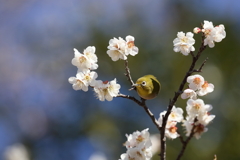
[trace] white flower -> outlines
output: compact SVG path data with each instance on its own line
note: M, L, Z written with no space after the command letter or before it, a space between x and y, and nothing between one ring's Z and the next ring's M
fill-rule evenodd
M96 64L97 60L95 53L94 55L95 49L95 47L88 47L88 48L84 50L84 54L80 53L77 49L74 48L74 52L75 56L72 60L72 64L78 68L79 70L77 71L85 71L90 69L93 70L98 68L98 65Z
M178 127L177 129L176 125L177 123L173 121L169 121L168 124L165 129L165 136L171 139L174 139L178 137L179 135L177 132Z
M205 82L203 77L200 75L197 74L195 75L189 76L187 79L188 84L189 82L189 88L195 91L201 88L201 87L204 83Z
M125 53L126 45L127 45L125 40L120 37L119 38L119 39L116 38L110 39L109 44L110 45L106 48L110 49L107 51L107 53L111 58L114 61L116 61L120 59L126 60L127 58L126 54Z
M203 96L209 93L213 92L214 88L214 85L210 83L209 84L206 80L202 86L201 86L197 92L197 93L199 96Z
M86 92L87 90L88 92L88 86L85 85L82 80L79 80L82 78L76 77L70 77L68 80L70 84L74 84L72 86L74 90L82 90Z
M89 69L94 70L98 68L98 65L96 64L98 61L98 59L95 53L96 49L94 46L90 46L86 48L83 52L83 53L88 59L91 63L91 68Z
M160 144L159 138L160 140L160 135L158 134L153 134L155 135L151 135L150 138L150 139L152 143L152 148L151 146L152 150L152 154L154 155L158 153L159 152L161 143Z
M68 80L70 84L74 84L72 86L74 90L82 90L86 92L87 90L88 92L88 87L89 85L92 86L95 84L95 80L97 77L98 76L96 72L92 71L91 73L90 70L88 70L84 72L78 72L76 75L76 77L70 77Z
M180 108L176 108L174 105L171 112L169 115L167 124L168 126L168 121L170 125L172 125L171 123L172 121L177 122L181 122L183 118L183 110ZM163 115L164 117L167 111L162 111L164 112L161 112L158 120L158 123L161 127L162 125Z
M168 122L169 121L181 122L183 119L183 112L182 108L176 108L174 105L172 109L172 110L168 118Z
M192 133L191 132L193 126L193 122L191 118L191 121L189 117L186 117L186 120L184 120L182 125L185 127L186 132L186 136L188 136Z
M108 49L107 53L111 58L114 61L116 61L120 59L126 60L128 55L136 56L134 55L138 54L138 47L135 46L134 41L135 40L134 37L129 35L130 36L126 36L126 42L123 38L119 37L119 39L116 38L110 39Z
M185 127L186 131L186 136L189 136L191 134L193 127L194 126L195 126L194 131L193 129L194 135L198 140L200 138L203 133L208 131L208 128L205 127L215 118L215 115L210 115L206 112L200 116L198 116L197 120L198 121L194 123L194 119L192 119L192 117L187 116L185 121L184 119L183 126Z
M121 160L150 160L150 159L153 156L149 155L151 157L149 158L146 156L148 155L146 155L144 150L145 150L144 146L140 145L139 146L132 148L128 149L127 152L127 153L121 155Z
M131 134L127 135L126 133L127 141L126 143L125 141L125 145L128 151L120 156L122 158L119 160L134 160L132 159L139 160L150 160L152 156L152 145L149 134L148 129L149 128L145 129L140 132L141 131L136 131Z
M129 36L126 37L126 44L125 55L129 55L136 56L134 55L138 54L139 49L137 49L139 48L135 46L134 41L135 40L134 37L129 35Z
M224 25L221 25L214 27L212 22L206 21L204 21L204 23L202 31L205 34L204 45L208 45L211 49L212 48L215 46L214 42L219 42L226 37L226 33L225 30Z
M126 148L132 148L137 146L141 143L144 143L146 147L147 148L151 146L152 145L150 139L149 135L150 137L150 135L148 131L149 130L148 128L143 130L140 132L141 131L136 131L132 133L134 134L127 135L126 133L127 141L125 144Z
M208 111L207 113L206 111L205 113L200 115L199 117L198 115L198 119L199 123L200 123L205 126L207 126L215 117L215 115L209 115Z
M186 36L184 32L178 32L177 37L178 38L175 38L173 42L174 46L174 51L176 52L180 52L184 55L188 55L191 51L195 51L195 49L193 45L195 44L195 40L193 38L193 33L189 32L186 33Z
M224 39L226 36L226 34L224 25L220 24L221 25L215 26L216 32L216 36L215 34L214 41L217 42L221 42L223 38Z
M197 97L197 95L195 91L191 89L185 89L181 95L181 98L184 99L191 98L192 99L196 99Z
M177 108L174 106L173 106L172 110L168 118L165 130L165 136L169 138L174 139L178 137L180 135L177 132L177 126L176 128L177 122L181 122L183 119L183 110L181 108ZM163 116L165 116L166 112L167 111L164 111L160 113L160 116L158 120L158 124L161 126L162 126Z
M99 151L95 152L92 154L91 155L88 160L107 160L107 158L105 154L101 152L97 152Z
M207 108L206 108L203 100L202 99L198 99L194 100L193 99L189 99L187 102L187 105L186 110L189 116L193 118L193 119L200 114L205 113Z
M121 87L120 85L116 83L116 79L113 80L109 82L109 81L102 82L101 80L96 81L94 88L94 90L97 94L97 98L98 97L100 101L105 101L105 99L108 101L112 101L113 97L116 97L118 95L120 87Z
M207 132L208 129L203 125L197 122L195 123L190 119L192 118L187 117L185 121L183 123L184 128L185 126L186 132L186 136L190 136L190 135L192 131L194 125L195 127L193 131L194 133L194 137L195 135L196 139L199 139L204 132Z
M3 154L4 159L7 160L30 160L30 156L27 149L23 144L17 143L15 144L14 144L10 146L8 146L5 150Z

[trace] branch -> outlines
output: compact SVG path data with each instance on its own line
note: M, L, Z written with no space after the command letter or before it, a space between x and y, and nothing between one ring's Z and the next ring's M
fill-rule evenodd
M126 69L125 77L126 75L128 80L131 84L132 87L134 84L134 83L132 79L130 74L130 70L128 66L128 60L125 60L125 71Z
M198 121L196 117L194 120L193 127L191 130L191 132L188 138L184 141L181 136L180 139L183 145L181 150L176 160L180 160L180 159L183 155L186 148L189 142L194 135L195 134L195 130L196 126L195 123Z
M165 136L165 129L167 122L169 116L173 107L178 99L178 98L181 94L183 91L185 85L187 81L188 76L189 76L194 72L195 72L194 68L195 68L196 63L199 58L201 54L206 48L206 46L204 46L204 34L202 34L202 42L197 54L196 53L196 57L193 52L190 52L190 53L192 56L192 62L181 83L177 92L175 92L173 99L170 99L170 100L167 111L163 119L160 132L161 138L160 136L161 147L160 158L161 160L165 160L166 158L166 143L164 138ZM201 71L203 66L204 66L205 62L206 64L207 58L202 64L198 70L199 71Z
M141 98L141 101L137 100L135 97L127 95L121 94L120 94L116 97L120 97L132 100L133 101L139 105L139 106L143 107L145 111L149 116L154 124L158 129L160 132L161 127L159 126L158 122L152 112L150 111L145 102L146 102L146 100Z

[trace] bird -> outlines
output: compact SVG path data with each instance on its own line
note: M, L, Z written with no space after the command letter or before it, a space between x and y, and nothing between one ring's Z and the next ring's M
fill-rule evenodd
M140 97L146 100L152 99L156 97L158 94L161 88L161 84L160 83L155 76L151 75L146 75L142 77L138 78L135 84L133 84L133 87L136 87L137 92Z

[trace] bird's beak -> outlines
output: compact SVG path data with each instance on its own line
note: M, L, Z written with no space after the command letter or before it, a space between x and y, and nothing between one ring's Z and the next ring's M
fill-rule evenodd
M131 91L131 90L135 90L136 88L136 86L140 85L138 84L134 84L133 83L132 88L128 89Z

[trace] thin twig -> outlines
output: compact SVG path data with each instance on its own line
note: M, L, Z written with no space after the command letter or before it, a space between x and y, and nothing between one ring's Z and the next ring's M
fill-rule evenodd
M160 139L161 147L160 158L161 160L165 160L166 158L166 152L165 135L165 129L167 122L169 116L173 107L177 101L179 96L180 96L183 91L185 85L187 81L188 76L189 76L196 70L194 70L196 63L199 58L201 54L206 48L206 46L204 46L204 34L202 34L202 42L197 54L196 53L196 57L193 52L190 52L190 53L192 56L192 62L189 68L189 69L183 79L181 83L177 92L176 91L172 100L170 100L167 111L163 119L161 127L160 135L161 135ZM202 70L202 68L206 62L208 60L206 59L202 64L198 70Z
M203 62L199 69L194 72L202 72L202 69L203 67L206 63L208 59L208 56Z
M125 76L126 75L128 80L131 84L132 87L134 84L133 80L132 79L130 74L130 70L128 66L128 60L125 60L125 64L124 62L125 66L125 70L126 70Z

